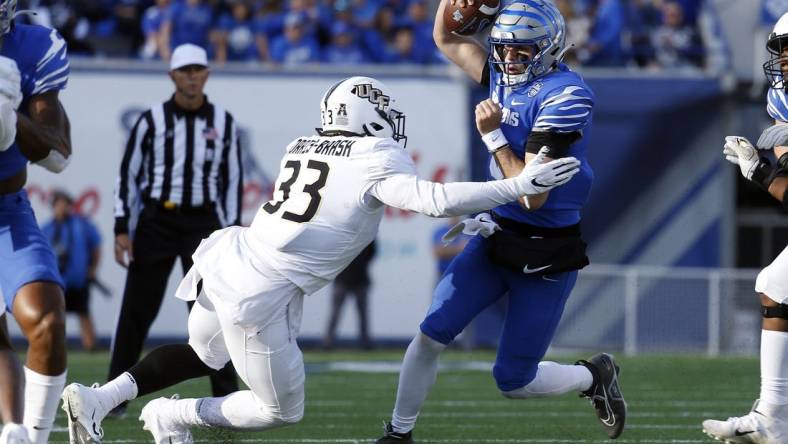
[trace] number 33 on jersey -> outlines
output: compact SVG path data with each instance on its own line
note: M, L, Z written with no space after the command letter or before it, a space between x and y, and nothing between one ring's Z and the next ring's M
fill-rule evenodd
M406 151L392 139L372 137L313 136L299 138L290 143L282 160L272 200L262 206L250 227L265 243L281 252L298 252L302 260L309 257L328 264L344 263L339 258L346 254L354 254L373 239L383 214L383 204L366 193L374 183L396 174L415 174L415 165Z

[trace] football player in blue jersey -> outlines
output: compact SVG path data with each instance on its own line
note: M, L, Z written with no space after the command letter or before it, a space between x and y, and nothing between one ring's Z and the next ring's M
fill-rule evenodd
M39 228L24 189L27 163L32 162L54 172L60 172L67 165L71 150L68 120L57 93L66 86L69 69L65 42L54 30L38 26L15 24L16 0L1 0L0 5L0 262L0 292L3 296L0 306L0 315L6 311L13 315L30 344L23 373L15 357L5 328L0 329L0 416L4 425L0 442L21 442L46 443L54 421L56 410L66 377L65 324L63 286L54 254Z
M759 398L749 413L740 417L731 417L724 421L706 420L702 422L703 431L716 440L732 443L779 444L788 443L788 246L770 264L762 270L756 280L755 290L759 296L761 305L762 323L760 354L761 385ZM767 112L776 123L764 130L755 147L745 137L727 136L723 152L728 160L739 165L742 175L758 185L788 208L788 13L784 13L777 23L767 41L767 49L771 57L764 65L764 71L771 84L767 98ZM776 165L760 154L758 149L772 151L777 159Z
M443 0L437 12L433 35L440 50L475 81L490 87L490 98L476 106L476 126L490 154L489 178L514 177L544 148L550 158L573 156L581 161L581 171L567 183L548 192L495 208L486 224L447 269L434 291L433 302L405 354L392 418L378 444L413 442L412 433L420 410L436 378L439 355L476 315L508 292L509 300L493 374L502 396L518 399L557 395L574 391L589 397L609 438L616 438L623 432L627 408L618 383L619 367L605 352L572 365L541 361L551 341L579 270L588 263L580 233L580 212L588 196L594 173L585 159L595 97L582 78L561 62L567 48L565 23L558 9L548 0L516 0L503 7L492 26L488 50L472 38L452 34L444 27L443 12L450 0Z

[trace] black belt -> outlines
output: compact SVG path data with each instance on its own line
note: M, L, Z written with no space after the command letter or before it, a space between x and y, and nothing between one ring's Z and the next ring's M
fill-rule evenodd
M166 212L176 214L204 214L215 213L215 206L211 201L199 206L182 206L172 201L162 201L150 199L146 199L144 202L144 207L151 207Z
M495 222L505 230L517 233L527 237L536 236L546 238L556 238L581 237L580 223L564 227L542 227L529 224L502 217L493 212L492 217Z

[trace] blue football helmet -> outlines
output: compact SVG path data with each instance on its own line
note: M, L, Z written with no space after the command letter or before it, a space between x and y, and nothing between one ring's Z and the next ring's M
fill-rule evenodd
M0 35L4 35L10 31L15 17L17 4L17 0L0 0Z
M566 51L566 26L565 21L558 9L550 0L516 0L503 8L496 19L489 36L490 51L489 58L491 67L501 72L501 85L514 87L526 84L552 70L562 59ZM509 62L505 60L507 47L522 54L518 60ZM524 71L520 72L519 66L524 66Z

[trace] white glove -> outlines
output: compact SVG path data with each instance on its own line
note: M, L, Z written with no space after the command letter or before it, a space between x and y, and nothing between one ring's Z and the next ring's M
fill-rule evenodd
M462 233L473 236L473 235L480 234L485 238L490 236L496 231L500 231L501 229L499 225L493 221L489 213L480 213L474 218L465 219L451 228L447 233L443 235L442 240L443 244L449 244Z
M752 145L750 141L743 137L735 136L727 136L723 151L726 159L732 163L739 165L742 175L747 179L751 181L760 161L759 153L756 148Z
M17 116L16 112L11 102L4 97L0 96L0 152L5 151L12 146L16 138Z
M523 196L526 194L531 195L543 193L568 182L579 170L580 165L580 161L573 157L566 157L558 159L545 163L544 160L549 149L546 146L541 148L536 157L526 164L522 172L516 177L518 184L521 188Z
M21 75L15 61L6 57L0 56L0 94L9 100L13 104L13 109L17 109L22 101L21 80Z

